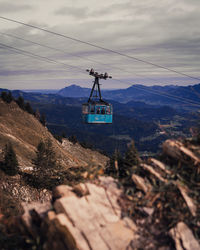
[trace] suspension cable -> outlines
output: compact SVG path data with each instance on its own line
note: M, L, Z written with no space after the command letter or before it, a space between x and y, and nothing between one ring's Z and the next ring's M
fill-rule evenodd
M49 57L40 56L30 52L16 48L15 47L6 45L2 43L0 43L0 46L2 46L9 50L11 50L16 52L19 54L25 55L40 60L56 64L59 64L64 66L68 68L74 68L79 70L77 71L83 74L85 74L82 72L84 72L82 68L64 63L48 58ZM190 105L199 106L200 106L200 103L181 97L176 96L163 92L155 90L148 90L136 85L132 85L134 88L148 92L154 93L154 94L167 97L168 98L177 100L178 99L182 102L189 103ZM124 81L117 79L114 78L114 80L122 83L126 83Z
M9 34L4 32L0 32L0 34L6 36L14 38L20 40L25 41L25 42L40 46L46 48L50 49L51 50L60 52L65 53L73 57L77 57L82 59L88 61L100 64L110 68L111 66L114 69L123 70L123 72L131 73L132 75L132 72L125 69L105 63L103 63L99 61L92 59L86 58L82 56L78 55L75 55L71 53L67 52L64 50L43 44L19 37L15 35ZM161 83L160 80L154 79L155 78L145 77L148 80L152 80L152 81ZM134 75L140 77L142 76L134 72ZM139 82L140 82L142 83L143 82L139 80Z
M68 64L58 61L51 59L47 57L42 56L35 54L34 53L19 49L15 47L6 45L7 44L0 43L0 46L2 46L8 49L9 50L13 50L17 52L19 54L21 54L31 57L41 60L48 62L62 65L68 68L75 68L77 71L77 68L79 72L83 74L83 69L77 66L75 66Z
M87 45L93 47L109 52L137 61L154 66L155 67L163 69L180 75L185 76L189 78L194 79L199 81L200 79L200 78L192 76L182 72L175 70L172 69L161 65L144 60L118 51L104 47L88 42L69 36L53 31L33 25L29 24L19 21L1 16L0 17L0 18L5 20L23 25L29 27L43 31L48 33L62 37L73 41Z

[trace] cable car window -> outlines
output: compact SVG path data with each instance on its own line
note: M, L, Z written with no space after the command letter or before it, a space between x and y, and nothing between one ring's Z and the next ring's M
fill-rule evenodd
M97 107L96 112L98 114L100 114L100 107Z
M88 114L88 105L83 105L82 108L82 113L84 114Z
M105 109L104 106L101 110L101 114L105 114Z
M95 113L95 107L96 106L92 105L90 107L90 113Z
M109 106L107 106L106 111L107 115L108 114L112 113L109 111L111 111Z

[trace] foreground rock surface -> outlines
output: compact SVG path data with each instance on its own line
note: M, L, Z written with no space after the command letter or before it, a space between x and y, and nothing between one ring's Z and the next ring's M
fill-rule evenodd
M45 238L44 249L78 249L85 250L94 249L98 250L115 249L128 249L132 242L138 238L136 225L129 217L122 217L122 210L119 204L118 200L122 194L122 189L117 188L117 184L112 177L100 177L98 184L91 183L81 184L72 188L63 185L58 187L54 190L54 200L53 207L46 205L43 206L36 204L30 207L26 207L26 212L22 217L23 224L26 230L30 232L35 237L45 233ZM40 233L38 229L38 220L41 229ZM46 214L44 211L43 207L46 207Z
M170 233L174 239L176 244L176 249L179 250L190 249L195 250L199 250L200 248L200 246L198 242L194 237L191 231L183 222L179 222L176 227L171 229L170 232Z

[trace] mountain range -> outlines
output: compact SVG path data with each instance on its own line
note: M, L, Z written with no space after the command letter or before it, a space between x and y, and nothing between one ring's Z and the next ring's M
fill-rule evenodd
M112 100L123 103L126 103L130 101L137 101L152 105L160 105L158 106L166 105L175 107L181 109L180 105L185 107L185 105L189 107L191 103L200 103L200 83L195 85L183 86L170 85L166 86L155 86L133 85L130 87L125 89L109 90L102 90L102 94L105 99ZM62 89L57 92L57 94L66 97L88 97L90 92L90 88L83 88L79 86L75 85L71 85Z

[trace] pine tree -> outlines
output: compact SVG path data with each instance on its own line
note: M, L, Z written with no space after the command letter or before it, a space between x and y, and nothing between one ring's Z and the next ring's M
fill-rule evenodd
M120 176L122 177L126 177L130 175L132 173L133 167L138 165L139 163L139 158L137 150L135 147L135 145L134 140L132 140L125 154L124 160L123 167L120 172Z
M77 137L74 135L72 135L68 137L68 140L74 144L78 142Z
M11 103L14 99L10 90L7 95L7 103Z
M37 108L34 114L34 115L39 122L40 120L40 115L41 117L39 110Z
M33 161L33 162L36 167L36 171L45 173L51 171L49 172L53 171L56 166L56 162L55 153L53 150L52 143L50 140L48 140L45 142L42 141L38 144L37 149L36 157Z
M66 138L66 132L64 131L62 131L61 136L62 138Z
M46 169L47 167L48 171L52 172L50 173L53 174L55 169L56 169L56 157L55 153L53 149L52 142L49 140L48 139L45 145L45 153Z
M34 177L35 175L36 183L39 185L37 186L42 186L47 188L51 188L52 183L51 182L52 179L58 175L58 170L61 168L57 165L56 160L56 158L55 153L52 146L52 142L49 140L48 140L45 142L42 141L38 144L37 148L36 157L37 158L33 159L33 163L35 166Z
M1 97L4 102L7 102L7 92L3 91L2 93L1 91Z
M37 173L38 172L42 169L43 163L44 165L46 164L45 159L45 151L46 151L44 142L42 141L38 144L37 148L36 157L37 158L33 159L33 164L35 165Z
M4 91L1 93L1 98L2 98L4 102L11 103L14 99L11 92L9 91L8 93Z
M28 113L33 114L34 114L34 112L29 102L28 101L25 105L25 109Z
M40 123L41 122L43 126L46 126L46 119L45 114L42 114L40 119Z
M38 145L35 159L33 159L33 163L35 166L35 170L33 174L34 176L34 185L38 188L42 187L43 188L52 189L54 186L59 185L63 177L60 173L61 169L60 165L56 163L56 155L53 149L52 143L50 140L45 141L45 142L41 141Z
M62 143L62 136L55 134L53 135L55 139L61 143Z
M3 166L4 170L7 174L12 176L17 174L19 170L17 156L16 158L16 154L13 148L11 143L7 144L6 145L4 151L4 159Z
M19 96L17 100L16 101L16 102L21 109L24 110L25 110L25 106L24 99L22 96Z

